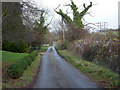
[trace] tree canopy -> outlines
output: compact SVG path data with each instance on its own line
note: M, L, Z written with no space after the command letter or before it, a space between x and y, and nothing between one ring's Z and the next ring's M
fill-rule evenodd
M48 30L47 28L49 24L45 26L45 10L42 9L40 10L36 7L33 6L32 3L25 2L21 3L17 2L12 3L10 2L4 2L2 5L3 10L2 13L3 18L2 19L2 31L3 35L2 44L2 49L5 50L16 52L24 52L31 48L32 47L40 46L42 42L42 38L43 39L45 34L46 34Z

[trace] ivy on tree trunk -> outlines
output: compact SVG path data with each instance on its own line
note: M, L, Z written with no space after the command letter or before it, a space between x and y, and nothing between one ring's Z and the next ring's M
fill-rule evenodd
M92 2L89 3L91 4L86 7L85 4L83 4L84 10L81 12L78 11L78 8L73 1L74 0L71 0L71 4L67 5L70 6L73 12L73 21L67 14L63 13L64 12L60 9L59 11L54 11L61 16L64 20L66 23L75 23L78 27L83 28L84 26L82 22L82 19L83 17L89 9L90 8L92 7Z

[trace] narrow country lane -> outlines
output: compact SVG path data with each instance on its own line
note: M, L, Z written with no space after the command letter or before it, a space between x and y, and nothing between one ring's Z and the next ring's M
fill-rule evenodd
M67 62L62 58L58 55L54 47L55 46L51 46L51 47L49 47L45 55L43 55L42 61L39 73L38 74L37 80L36 81L33 87L34 88L98 88L98 86L95 82L91 81L88 77L77 69ZM51 49L52 48L52 51Z

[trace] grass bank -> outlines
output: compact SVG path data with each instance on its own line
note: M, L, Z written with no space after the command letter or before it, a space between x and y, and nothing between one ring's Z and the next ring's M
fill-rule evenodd
M35 77L37 74L39 68L40 60L41 56L39 55L38 55L35 60L36 61L33 61L31 65L25 70L23 75L21 75L23 76L18 79L13 79L6 76L4 79L3 84L2 83L3 88L25 88L30 87L35 78Z
M95 64L87 61L85 60L83 60L66 51L67 50L60 50L58 51L60 55L64 58L65 58L65 60L72 64L72 65L78 69L86 74L92 79L97 82L99 82L102 86L104 88L118 88L120 84L120 81L118 77L118 74L113 72L106 68Z

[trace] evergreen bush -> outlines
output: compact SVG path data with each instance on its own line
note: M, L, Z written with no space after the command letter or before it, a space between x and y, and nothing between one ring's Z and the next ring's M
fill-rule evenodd
M2 47L2 49L7 51L16 52L22 53L27 51L28 50L28 46L27 43L20 41L18 42L20 43L17 43L9 41L5 41L1 44L3 44Z
M8 68L7 72L10 77L14 79L16 79L22 76L25 69L27 69L27 67L35 60L35 56L36 57L38 52L36 51L32 52L29 56L27 56L20 60L15 63L9 67Z

